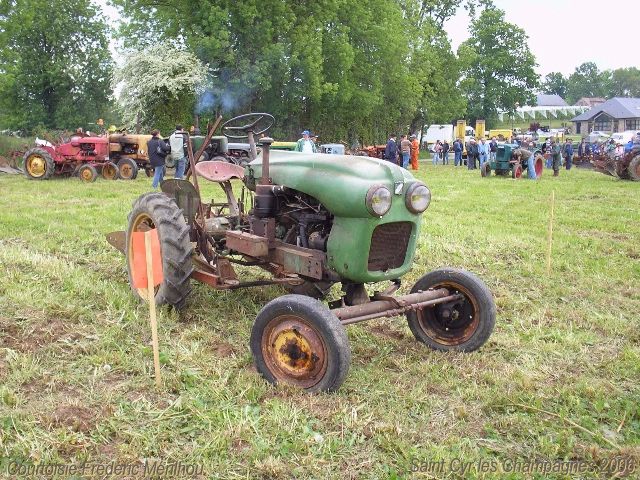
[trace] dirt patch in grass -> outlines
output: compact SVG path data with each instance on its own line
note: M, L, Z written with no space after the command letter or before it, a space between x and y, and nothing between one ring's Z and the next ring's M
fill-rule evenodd
M374 325L370 328L370 331L378 335L379 335L397 340L401 340L405 339L405 334L397 330L392 329L389 325L381 323Z
M61 405L54 410L49 418L47 423L54 427L68 427L74 431L86 433L92 430L95 426L99 416L96 411L82 406L70 405Z
M48 345L56 342L67 333L67 327L63 321L59 319L37 321L21 328L12 321L6 318L0 317L0 330L3 334L0 338L0 347L10 348L22 352L34 352ZM75 337L76 333L71 336Z

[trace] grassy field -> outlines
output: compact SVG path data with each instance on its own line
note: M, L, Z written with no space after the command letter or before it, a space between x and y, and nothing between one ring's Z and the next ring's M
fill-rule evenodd
M260 307L283 292L275 287L221 293L196 284L186 312L159 311L164 386L155 390L147 308L135 300L128 286L123 257L105 242L105 233L124 228L132 200L150 189L149 179L83 184L76 179L29 181L22 176L0 176L0 478L5 478L15 462L95 465L114 461L133 465L182 462L201 466L200 478L394 479L399 478L589 478L634 477L640 468L640 195L640 184L621 181L590 171L573 169L554 179L547 171L540 182L491 177L483 180L478 172L423 163L418 174L433 190L433 202L426 215L413 270L403 281L404 293L425 272L443 265L462 267L479 274L493 290L498 308L497 328L485 347L471 354L444 354L431 351L414 340L403 319L381 320L347 328L352 348L352 370L337 394L308 395L292 389L267 385L255 372L248 346L251 324ZM536 460L584 462L584 473L530 473ZM552 274L545 275L545 254L550 192L556 195Z

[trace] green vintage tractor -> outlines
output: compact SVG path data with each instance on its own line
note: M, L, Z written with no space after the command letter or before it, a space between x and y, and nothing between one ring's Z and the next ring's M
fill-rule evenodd
M250 345L258 372L269 382L290 384L312 392L337 390L347 376L351 354L345 326L377 318L405 316L414 337L435 350L473 351L485 344L495 325L496 309L490 290L476 275L456 268L442 268L423 275L406 294L396 295L403 277L412 267L423 216L431 201L430 189L404 169L387 161L367 157L315 154L271 150L271 138L261 138L259 155L254 136L266 132L275 120L267 113L255 113L232 118L221 127L227 138L247 138L255 157L245 168L226 162L213 161L193 162L199 155L190 153L192 180L166 180L161 186L163 193L145 193L134 202L126 231L108 234L109 242L125 253L130 280L136 278L141 260L133 247L133 237L147 231L158 237L162 261L163 280L155 292L156 303L184 307L194 279L221 291L276 284L290 292L267 303L258 314L251 332ZM199 192L199 181L217 182L227 199L223 202L204 202ZM267 273L267 278L239 278L233 266L256 267ZM232 181L241 185L240 193L232 190ZM341 293L330 287L341 283ZM146 291L133 289L142 297Z
M528 162L523 162L513 157L513 151L521 147L517 144L504 143L498 145L495 160L488 161L482 164L480 168L481 177L486 177L490 176L492 171L497 175L509 175L515 179L521 178L525 170L529 168ZM533 149L529 150L532 156L532 164L536 174L536 178L540 178L543 172L544 164L544 158L540 149Z

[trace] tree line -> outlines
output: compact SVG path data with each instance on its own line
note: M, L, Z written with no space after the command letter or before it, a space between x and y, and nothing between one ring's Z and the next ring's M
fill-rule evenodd
M575 104L581 97L599 97L603 98L620 97L640 97L640 69L633 67L600 71L596 64L592 62L586 62L577 67L574 72L566 77L559 72L553 72L547 75L541 85L543 93L558 94L570 104Z
M374 143L385 139L390 132L417 131L421 125L484 118L490 126L499 111L530 103L539 81L525 31L505 21L504 12L494 7L491 0L252 0L238 2L234 0L112 0L123 18L118 25L110 25L90 0L0 0L0 127L29 130L40 128L76 128L104 118L106 124L112 123L171 129L176 122L190 125L197 113L203 121L222 113L225 117L250 111L268 111L278 119L272 134L279 138L295 138L301 129L310 129L331 141ZM469 38L454 52L444 29L445 22L462 8L469 17ZM109 38L116 38L129 54L116 64L109 53Z

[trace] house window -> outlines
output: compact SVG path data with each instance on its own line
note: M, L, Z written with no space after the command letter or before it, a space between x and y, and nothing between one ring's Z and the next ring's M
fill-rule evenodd
M576 134L580 134L581 132L581 122L576 122Z
M625 125L625 129L628 130L633 130L640 131L640 118L635 118L637 119L627 119Z
M597 117L594 121L594 125L593 129L596 131L612 131L612 118L608 115L604 114Z

